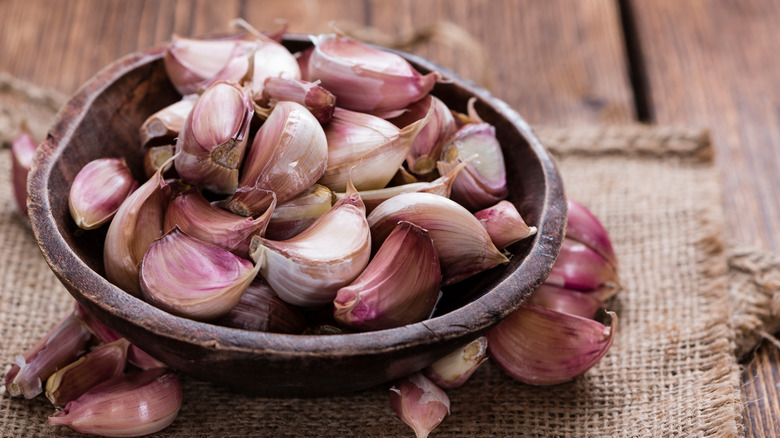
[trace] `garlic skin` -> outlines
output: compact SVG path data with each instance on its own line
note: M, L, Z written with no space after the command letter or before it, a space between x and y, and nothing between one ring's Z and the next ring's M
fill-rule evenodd
M36 150L38 146L28 132L22 130L15 137L11 145L12 163L11 178L14 196L18 210L24 218L27 218L27 208L26 204L27 192L26 190L27 178L33 159Z
M49 417L49 424L56 426L67 426L80 433L119 437L140 436L155 433L165 428L175 420L181 407L183 397L181 383L174 373L164 369L153 369L120 375L94 387L77 399L68 403L64 409Z
M151 178L155 173L166 165L164 169L160 171L165 174L171 171L173 163L170 159L175 155L175 144L168 145L152 146L147 148L144 153L144 172L147 178Z
M482 336L431 364L423 370L424 374L435 384L440 388L451 389L457 388L463 385L479 367L483 363L488 359L487 349L488 345L488 340L486 336Z
M170 43L166 50L163 59L167 75L179 93L185 96L191 94L196 93L204 81L213 77L223 69L233 57L245 55L251 50L242 42L244 36L240 35L217 39L204 39L184 38L174 34Z
M488 332L490 356L499 367L510 376L522 382L534 385L553 385L569 381L583 374L597 363L605 355L612 344L617 326L617 316L611 312L607 312L609 323L608 327L594 320L555 311L531 304L526 303L495 327Z
M450 199L430 193L407 193L392 197L375 208L368 216L374 248L378 248L399 221L408 221L428 230L437 252L441 265L444 285L452 284L478 273L508 261L507 257L496 248L482 224L466 209Z
M512 202L503 200L492 206L474 213L474 215L483 225L498 249L503 249L516 242L536 234L538 228L528 226Z
M263 279L257 276L242 295L239 302L228 314L214 322L219 325L246 330L280 333L299 334L303 333L309 325L298 308L280 299L277 295Z
M583 243L603 257L617 270L618 266L617 258L608 233L597 217L586 207L582 204L572 199L567 200L568 209L566 237L573 240Z
M318 218L327 212L332 206L335 201L335 196L328 188L319 184L314 185L284 203L277 205L272 214L264 237L273 240L286 240L295 236L306 229Z
M322 86L336 95L340 107L355 111L378 114L401 109L422 98L430 92L440 76L436 71L423 76L412 67L405 59L393 53L372 48L364 44L344 36L331 34L329 35L309 36L316 48L309 54L306 64L308 70L305 76L309 81L322 80Z
M111 220L125 199L138 187L138 183L134 178L124 159L114 158L100 158L87 163L74 178L69 194L69 207L71 215L77 226L82 229L89 230L96 229Z
M403 421L413 429L417 438L425 438L429 436L430 432L436 428L450 412L450 400L446 393L423 375L418 372L398 380L390 389L389 398L392 407L399 417Z
M238 182L238 169L243 159L248 138L248 133L254 110L253 104L247 90L238 85L225 82L217 82L205 90L195 103L183 126L176 144L176 157L174 162L177 173L181 178L190 183L200 185L216 193L223 194L232 194L236 189Z
M420 175L426 175L436 170L436 162L440 159L444 144L457 130L456 122L451 112L444 102L432 95L429 95L413 103L407 107L407 112L398 117L389 120L400 128L404 127L424 117L431 105L435 108L432 117L414 141L406 160L406 164L411 172Z
M598 311L604 307L604 302L598 293L590 291L579 291L549 284L541 284L530 296L526 302L559 312L592 319L597 315Z
M241 296L257 274L257 270L249 260L243 259L218 246L207 243L186 234L176 226L160 239L151 244L141 263L140 274L140 284L144 299L157 307L177 315L197 320L212 320L225 315L239 302Z
M283 241L274 241L254 236L250 249L252 258L261 268L260 273L280 298L289 303L304 307L313 307L330 303L335 297L338 289L352 282L361 273L368 263L371 253L371 238L365 214L365 208L357 192L352 190L349 196L340 200L308 228L293 238Z
M334 95L327 90L316 83L281 77L270 77L265 80L264 87L262 93L262 99L257 103L264 107L271 106L281 101L292 101L300 104L310 111L321 124L326 124L331 120L336 104L336 99Z
M364 270L353 282L337 291L334 301L334 317L341 325L357 330L378 330L397 327L421 321L427 318L433 310L439 294L441 279L440 265L435 249L427 231L409 222L401 221L392 231Z
M605 287L612 290L612 294L616 293L621 287L618 275L611 264L603 257L586 245L568 238L564 238L558 258L545 282L548 284L583 291L598 290Z
M144 121L139 130L139 136L143 147L155 146L173 143L181 130L187 117L191 111L197 99L197 95L192 95L184 96L181 100L162 109L153 114Z

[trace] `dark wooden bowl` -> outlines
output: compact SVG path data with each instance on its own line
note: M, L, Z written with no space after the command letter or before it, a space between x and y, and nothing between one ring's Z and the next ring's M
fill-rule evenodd
M231 329L174 316L124 292L105 279L102 257L105 229L85 232L76 227L69 214L68 193L75 175L87 162L102 157L125 157L140 181L143 173L138 128L149 115L180 98L165 75L160 47L125 56L99 72L67 102L49 136L37 152L29 180L29 212L35 236L50 267L71 294L97 318L152 355L184 373L246 392L274 396L327 395L362 389L399 378L420 369L458 347L480 336L516 309L547 276L559 252L566 221L566 204L561 179L550 156L525 122L516 112L481 88L419 57L401 54L421 71L439 70L449 82L437 84L433 93L457 111L465 112L467 100L475 95L479 114L495 126L505 154L511 199L529 223L538 227L539 234L509 248L514 255L510 263L477 276L447 291L435 317L424 322L377 332L340 335L287 335ZM283 43L293 52L311 45L304 36L288 36Z

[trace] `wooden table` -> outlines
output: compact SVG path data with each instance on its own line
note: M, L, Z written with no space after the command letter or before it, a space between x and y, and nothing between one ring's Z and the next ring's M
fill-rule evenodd
M773 195L780 184L780 89L779 42L780 2L769 0L544 0L431 0L427 1L345 0L200 1L190 0L78 0L72 1L0 0L0 69L38 85L70 93L104 65L125 54L166 41L174 33L187 36L229 31L228 21L241 16L261 30L277 28L274 18L287 18L290 32L326 32L332 19L341 27L371 26L396 38L417 29L443 29L435 23L452 22L474 37L484 48L484 61L459 38L439 38L413 51L485 85L533 124L555 126L645 123L707 127L711 130L724 189L723 200L728 228L734 241L780 251L780 197ZM773 436L780 428L779 351L765 344L744 361L744 392L747 403L745 429L749 437Z

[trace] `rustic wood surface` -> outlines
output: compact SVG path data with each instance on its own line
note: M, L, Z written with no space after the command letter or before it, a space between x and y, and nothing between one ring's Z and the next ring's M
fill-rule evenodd
M780 3L772 0L723 1L713 0L586 0L582 1L474 0L381 1L377 0L224 0L220 1L170 0L78 0L72 1L0 0L0 69L38 85L70 93L107 63L128 53L166 41L172 33L188 36L230 31L229 20L241 16L261 30L278 28L275 18L287 18L290 32L326 32L331 21L343 29L371 26L396 39L417 30L433 30L433 41L410 50L485 85L533 123L558 126L644 122L709 127L712 133L723 184L723 200L730 237L739 242L780 251L780 199L773 194L780 181L780 157L774 145L780 143L780 65L777 56ZM756 437L774 436L780 429L779 352L765 345L745 361L746 435ZM484 48L484 52L474 51L468 39L436 37L444 22L455 23Z

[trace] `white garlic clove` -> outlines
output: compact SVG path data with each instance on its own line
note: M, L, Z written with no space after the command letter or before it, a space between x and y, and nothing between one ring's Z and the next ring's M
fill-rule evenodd
M568 199L568 213L567 220L566 237L580 242L586 245L603 257L617 270L618 262L608 233L597 217L586 207L582 204L572 199Z
M173 143L175 139L179 134L187 117L191 111L197 99L197 95L192 95L184 96L181 100L170 105L158 111L147 118L141 126L139 133L142 147L156 146Z
M619 277L613 266L601 255L584 244L565 237L558 257L545 283L557 286L583 291L594 291L604 287L611 288L613 294L621 288Z
M538 228L528 226L514 205L508 201L501 201L492 206L474 213L474 215L483 225L498 249L503 249L516 242L536 234Z
M286 202L277 205L272 214L264 237L273 240L286 240L295 236L306 229L317 219L329 210L334 202L334 194L326 187L319 184L315 184Z
M33 158L38 146L28 132L22 130L14 139L11 146L12 162L12 181L15 201L18 209L24 218L27 218L27 208L26 204L27 192L26 188L27 182L27 178Z
M401 420L412 428L418 438L426 438L443 420L450 412L450 400L446 393L423 375L418 372L398 380L390 389L389 398L392 407Z
M281 101L292 101L300 104L310 111L321 124L326 124L331 120L336 104L336 99L334 95L327 90L316 83L281 77L270 77L265 80L264 88L262 92L262 99L258 103L262 106L272 106Z
M78 227L87 230L91 230L99 227L107 222L112 218L126 198L138 187L138 183L134 178L124 159L114 158L100 158L87 163L74 178L69 194L69 209L72 217Z
M406 112L399 117L389 120L401 129L417 120L424 118L430 106L434 105L434 112L430 120L415 139L406 160L406 164L411 172L420 175L426 175L436 170L436 162L440 159L444 144L457 130L456 122L449 108L439 99L431 94L421 99L408 106Z
M487 349L488 343L487 337L482 336L431 364L423 370L424 374L435 384L441 388L451 389L460 387L464 384L478 368L483 363L488 359Z

